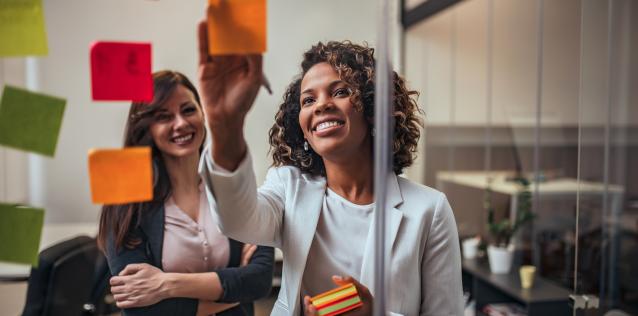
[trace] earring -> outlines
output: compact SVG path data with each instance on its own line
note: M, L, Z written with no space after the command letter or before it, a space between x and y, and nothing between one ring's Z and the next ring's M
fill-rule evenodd
M373 137L376 136L376 128L374 127L372 127L371 132L371 134Z
M303 145L304 151L308 151L309 149L308 142L306 141L305 140Z

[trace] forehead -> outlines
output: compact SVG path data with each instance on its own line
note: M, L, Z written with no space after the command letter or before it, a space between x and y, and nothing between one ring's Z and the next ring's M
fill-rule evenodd
M316 89L329 84L335 81L340 79L339 75L333 67L329 63L323 62L315 65L308 70L304 76L301 83L301 92L305 91L309 89Z
M165 109L174 107L178 107L185 103L190 102L196 103L195 95L187 88L183 84L178 84L173 90L170 95L162 105L161 108Z

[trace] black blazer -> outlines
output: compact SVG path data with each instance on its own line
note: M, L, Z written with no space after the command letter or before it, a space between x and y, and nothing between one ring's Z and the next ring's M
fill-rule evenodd
M250 316L254 315L253 301L269 294L272 283L274 256L273 248L259 246L253 255L248 265L239 268L243 243L229 238L230 250L229 267L216 270L224 290L223 297L217 302L228 303L240 302L240 305L217 314L221 316ZM142 215L141 224L132 232L143 241L133 249L122 247L116 253L112 233L107 240L106 253L109 267L112 275L116 275L130 263L146 263L162 269L161 261L164 236L165 213L163 204L156 209ZM196 315L199 300L188 298L169 298L150 306L123 310L123 315L152 315L156 316L189 315Z

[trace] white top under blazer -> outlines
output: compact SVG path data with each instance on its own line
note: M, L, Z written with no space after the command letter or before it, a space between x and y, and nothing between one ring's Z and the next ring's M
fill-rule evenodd
M234 172L226 172L214 167L209 147L203 151L200 172L207 188L207 196L218 206L212 210L218 214L220 228L225 235L243 242L280 248L284 254L281 288L271 314L276 316L300 315L303 309L299 300L302 277L321 211L326 190L326 178L301 172L297 167L288 166L271 168L263 185L258 190L249 152ZM458 234L452 210L444 194L430 188L393 175L388 178L388 205L394 206L390 211L389 230L391 253L388 297L386 303L389 313L402 315L463 315L461 268L461 257ZM374 251L373 238L367 238L364 250L360 282L370 288L374 279ZM369 229L374 227L374 217Z

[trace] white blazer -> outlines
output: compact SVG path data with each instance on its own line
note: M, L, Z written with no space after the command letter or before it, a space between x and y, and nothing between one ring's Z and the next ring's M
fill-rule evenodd
M221 230L230 237L244 242L280 248L284 254L281 289L271 315L301 315L300 286L308 255L322 208L326 187L326 178L317 176L310 176L291 166L271 168L263 185L257 189L250 153L233 173L225 172L213 167L209 150L204 150L200 173L206 185L212 208L218 217ZM388 202L395 207L390 210L391 259L387 305L390 313L405 315L462 315L463 311L459 238L452 210L445 196L440 192L394 175L388 179ZM374 246L372 237L367 239L364 251L360 282L370 288L374 279ZM374 228L374 218L370 229Z

